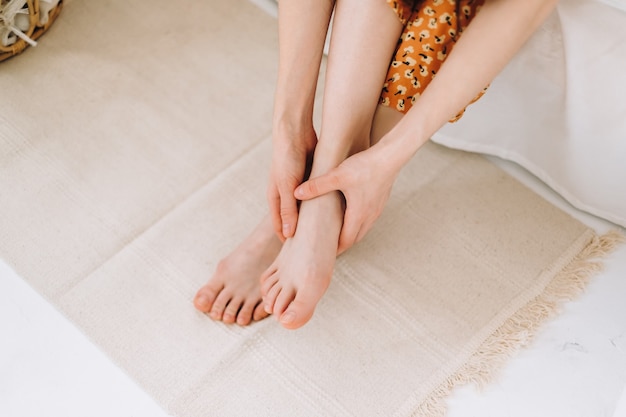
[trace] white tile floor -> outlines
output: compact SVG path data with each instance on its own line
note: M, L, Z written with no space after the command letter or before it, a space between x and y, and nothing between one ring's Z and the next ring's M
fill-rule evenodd
M457 389L449 399L449 417L626 417L626 302L626 245L607 258L605 271L593 279L586 292L579 300L567 304L560 316L545 325L534 343L509 362L498 378L480 394L471 387ZM57 311L29 287L5 264L0 261L0 416L5 417L113 417L161 417L167 415L94 345ZM493 159L501 166L552 202L601 232L616 226L575 210L526 172L513 164Z

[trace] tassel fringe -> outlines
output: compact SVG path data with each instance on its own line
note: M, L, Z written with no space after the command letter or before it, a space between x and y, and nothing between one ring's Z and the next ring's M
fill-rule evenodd
M624 235L617 231L612 231L602 236L595 236L589 244L563 269L559 272L547 286L543 293L529 303L512 316L485 341L467 363L429 395L428 399L420 404L413 414L414 417L443 417L446 413L445 399L455 386L472 383L481 388L487 384L498 370L502 368L507 361L532 340L539 326L547 319L556 315L561 304L576 297L582 293L591 276L602 269L600 259L606 256L625 240Z

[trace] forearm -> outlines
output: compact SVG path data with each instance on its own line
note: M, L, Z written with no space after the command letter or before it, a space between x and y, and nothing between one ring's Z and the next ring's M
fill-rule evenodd
M279 5L279 67L274 109L274 124L283 123L311 123L315 93L325 38L335 0L307 0L303 1L287 0L280 0Z
M412 156L434 133L473 99L504 67L549 14L556 4L558 0L488 0L467 28L433 80L406 115L380 142L390 161L396 166L403 166Z

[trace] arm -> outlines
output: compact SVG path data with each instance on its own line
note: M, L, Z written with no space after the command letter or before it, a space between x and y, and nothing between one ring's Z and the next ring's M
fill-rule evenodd
M284 238L293 236L297 222L298 211L297 202L293 195L294 190L303 180L307 161L314 149L317 141L312 122L314 100L324 43L334 3L333 0L313 1L281 0L279 4L279 66L274 108L273 125L273 152L270 183L268 189L268 200L274 227L279 237Z
M477 95L504 67L555 7L557 0L488 0L465 31L436 76L409 112L380 142L396 165L403 166L432 135Z
M435 77L408 113L378 143L367 150L353 155L327 174L306 182L296 189L295 196L300 199L310 199L334 190L342 190L347 202L346 213L340 241L340 250L345 250L365 235L382 211L398 173L424 143L442 126L477 95L503 68L554 8L558 0L487 0L463 34Z

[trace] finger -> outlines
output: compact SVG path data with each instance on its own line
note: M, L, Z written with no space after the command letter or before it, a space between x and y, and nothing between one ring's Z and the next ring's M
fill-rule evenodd
M351 236L343 233L340 235L337 253L337 255L339 255L343 253L352 247L357 241L356 236Z
M268 189L267 198L273 227L276 234L283 243L285 239L282 233L282 219L280 213L280 196L277 191L273 186Z
M289 238L294 236L297 223L298 213L297 200L293 196L293 187L286 192L281 193L280 206L280 216L282 224L281 232L284 238Z
M342 253L354 245L360 242L364 238L374 225L376 218L367 218L361 225L353 241L347 240L342 243L340 235L340 244L338 250L338 255Z
M341 186L339 176L336 170L334 169L325 174L316 178L308 180L296 188L294 194L297 199L302 200L308 200L336 190L340 190Z
M368 219L361 227L359 231L356 236L354 243L355 244L361 241L367 234L371 229L375 221L375 219Z
M353 246L355 242L359 232L361 228L361 222L359 219L355 218L353 213L347 208L344 219L344 223L340 235L338 245L338 252L342 253L343 252Z

